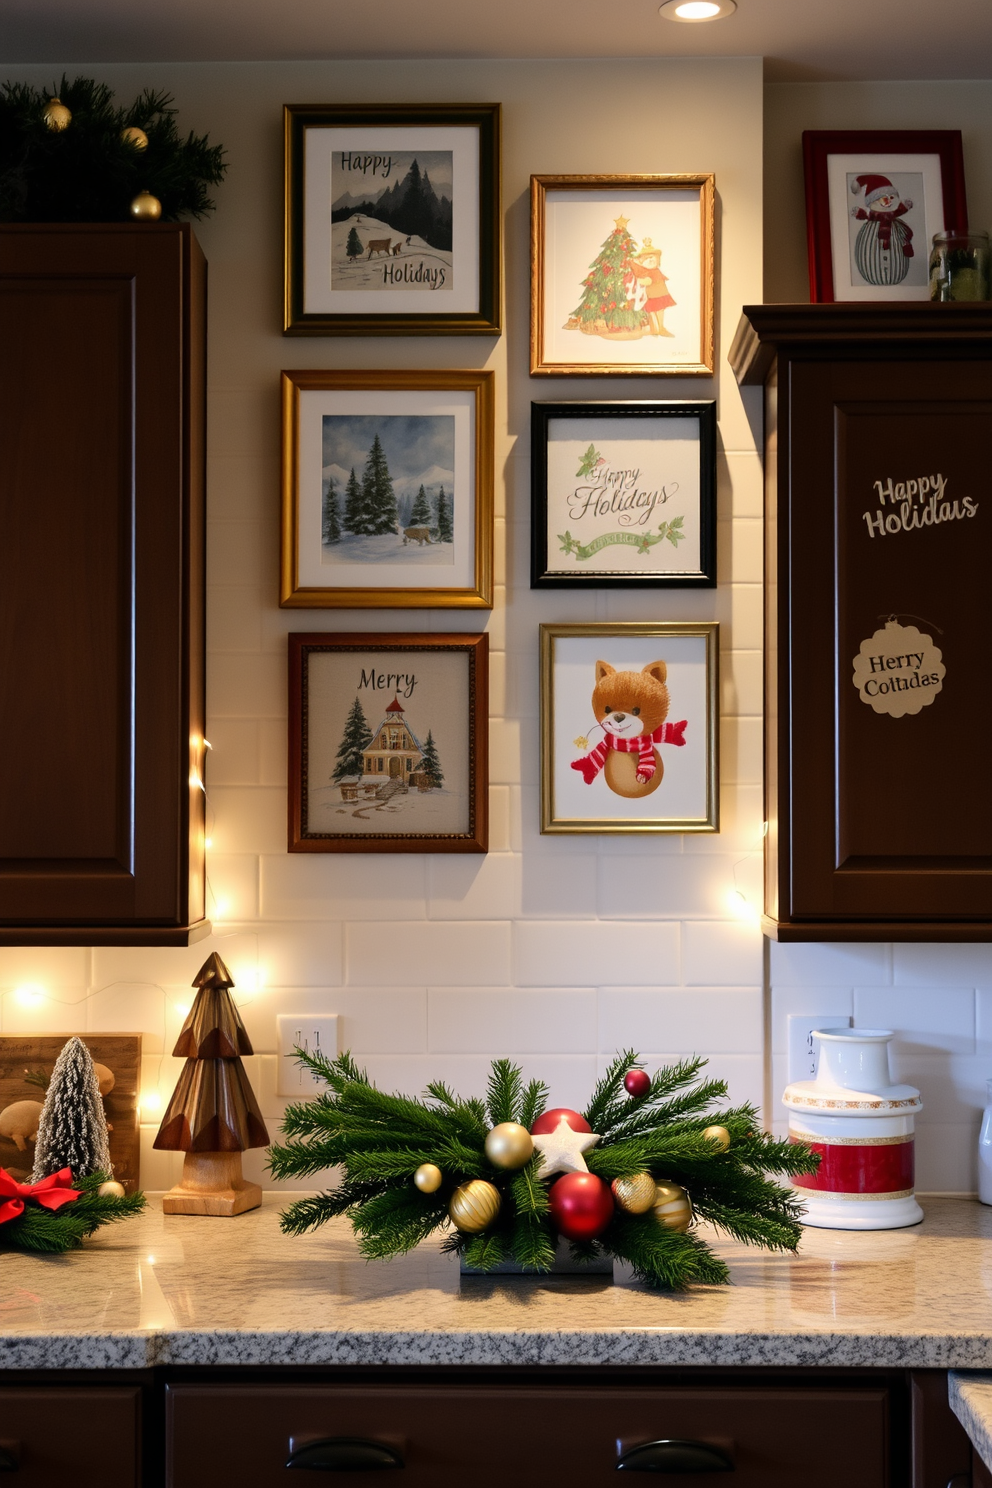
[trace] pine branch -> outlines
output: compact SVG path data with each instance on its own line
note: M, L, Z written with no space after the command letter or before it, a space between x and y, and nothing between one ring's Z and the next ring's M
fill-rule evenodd
M138 1192L120 1197L99 1195L98 1188L110 1178L106 1172L98 1172L72 1183L81 1196L56 1210L47 1210L28 1200L21 1216L0 1226L0 1251L7 1247L42 1253L60 1253L77 1247L103 1225L132 1217L146 1206L145 1194Z
M485 1234L471 1238L460 1252L465 1263L482 1271L489 1271L504 1261L506 1254L502 1237L497 1234Z
M546 1084L539 1080L535 1079L528 1082L523 1095L521 1107L520 1123L529 1130L545 1109L549 1095L549 1090Z
M729 1269L724 1261L711 1253L703 1242L693 1235L677 1233L658 1225L651 1215L630 1215L620 1211L599 1243L606 1252L629 1264L637 1277L652 1286L675 1290L685 1289L691 1282L721 1284L729 1281Z
M519 1122L523 1099L523 1084L520 1070L507 1059L498 1059L493 1063L488 1088L488 1116L492 1126L505 1122Z

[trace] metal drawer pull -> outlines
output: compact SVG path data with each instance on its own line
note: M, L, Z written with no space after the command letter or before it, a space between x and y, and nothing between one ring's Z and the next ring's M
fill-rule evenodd
M6 1442L8 1443L0 1443L0 1472L13 1472L19 1470L19 1455L16 1443Z
M632 1447L621 1456L616 1470L670 1474L734 1471L734 1463L725 1451L708 1443L681 1439L664 1439Z
M287 1469L339 1472L386 1470L404 1468L402 1455L394 1448L379 1442L354 1438L338 1437L305 1442L296 1447L290 1439L290 1455L285 1464Z

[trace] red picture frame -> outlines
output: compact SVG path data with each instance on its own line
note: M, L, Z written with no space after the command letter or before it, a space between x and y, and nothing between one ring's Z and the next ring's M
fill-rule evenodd
M952 130L872 131L851 130L847 131L804 131L803 148L811 303L823 303L870 297L865 294L844 293L834 261L829 161L831 156L875 156L878 174L893 171L893 157L937 156L939 170L942 220L935 228L931 225L935 218L933 204L927 218L928 236L925 242L918 239L915 250L925 266L929 252L929 236L942 228L964 230L968 220L961 131ZM871 298L929 298L917 291L899 294L896 286L886 286L894 291Z

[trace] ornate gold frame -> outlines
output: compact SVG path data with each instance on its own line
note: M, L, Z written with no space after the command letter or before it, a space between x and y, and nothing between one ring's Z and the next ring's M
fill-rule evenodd
M494 372L482 370L325 370L303 369L282 372L282 430L280 607L294 608L493 608L494 484ZM463 588L417 588L301 587L299 581L299 420L301 391L355 390L467 390L475 393L475 544L474 585Z
M540 626L541 834L636 834L719 832L719 622L710 621L656 621L579 624L544 624ZM706 815L699 818L658 818L628 820L618 817L573 818L557 817L554 796L554 766L555 719L554 688L555 642L563 638L614 636L700 637L705 639L706 695Z
M714 327L715 284L715 176L711 173L680 174L594 175L535 175L531 177L531 376L653 376L715 376ZM546 361L544 343L546 197L549 190L598 191L613 189L626 196L639 190L656 190L660 187L681 190L698 187L700 195L701 229L700 302L700 360L696 363L566 363Z

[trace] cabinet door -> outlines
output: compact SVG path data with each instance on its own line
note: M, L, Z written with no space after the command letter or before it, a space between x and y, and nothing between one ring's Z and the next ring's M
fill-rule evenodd
M986 685L988 637L992 629L992 478L992 363L908 352L884 355L876 350L864 359L792 360L783 379L776 551L770 555L778 585L777 676L770 678L780 715L771 779L778 789L769 811L778 818L780 919L867 926L878 939L900 934L925 939L936 923L958 921L972 939L978 922L992 923L992 772L981 766L992 734L992 690ZM872 673L859 688L853 666L861 650Z
M203 726L203 531L204 263L188 227L144 224L139 227L52 225L0 229L0 588L0 943L186 943L190 926L203 921L202 792L190 778L200 776Z
M583 1488L616 1488L621 1460L629 1471L664 1472L670 1484L728 1483L742 1488L828 1488L857 1483L858 1488L886 1488L889 1483L889 1408L886 1388L665 1388L579 1385L546 1387L536 1380L532 1386L257 1386L169 1385L167 1392L167 1481L171 1488L214 1488L223 1481L258 1488L285 1484L286 1467L294 1456L300 1465L324 1443L360 1442L379 1446L386 1475L391 1457L402 1462L404 1488L433 1488L462 1482L476 1488L505 1488L508 1483L562 1485ZM672 1472L675 1448L640 1455L636 1449L667 1440L695 1446L696 1470ZM369 1471L344 1468L324 1468L319 1479L353 1488L370 1483Z
M11 1476L2 1479L21 1488L130 1488L138 1488L140 1439L139 1418L140 1393L138 1389L109 1387L91 1388L69 1386L48 1388L0 1388L0 1471Z

